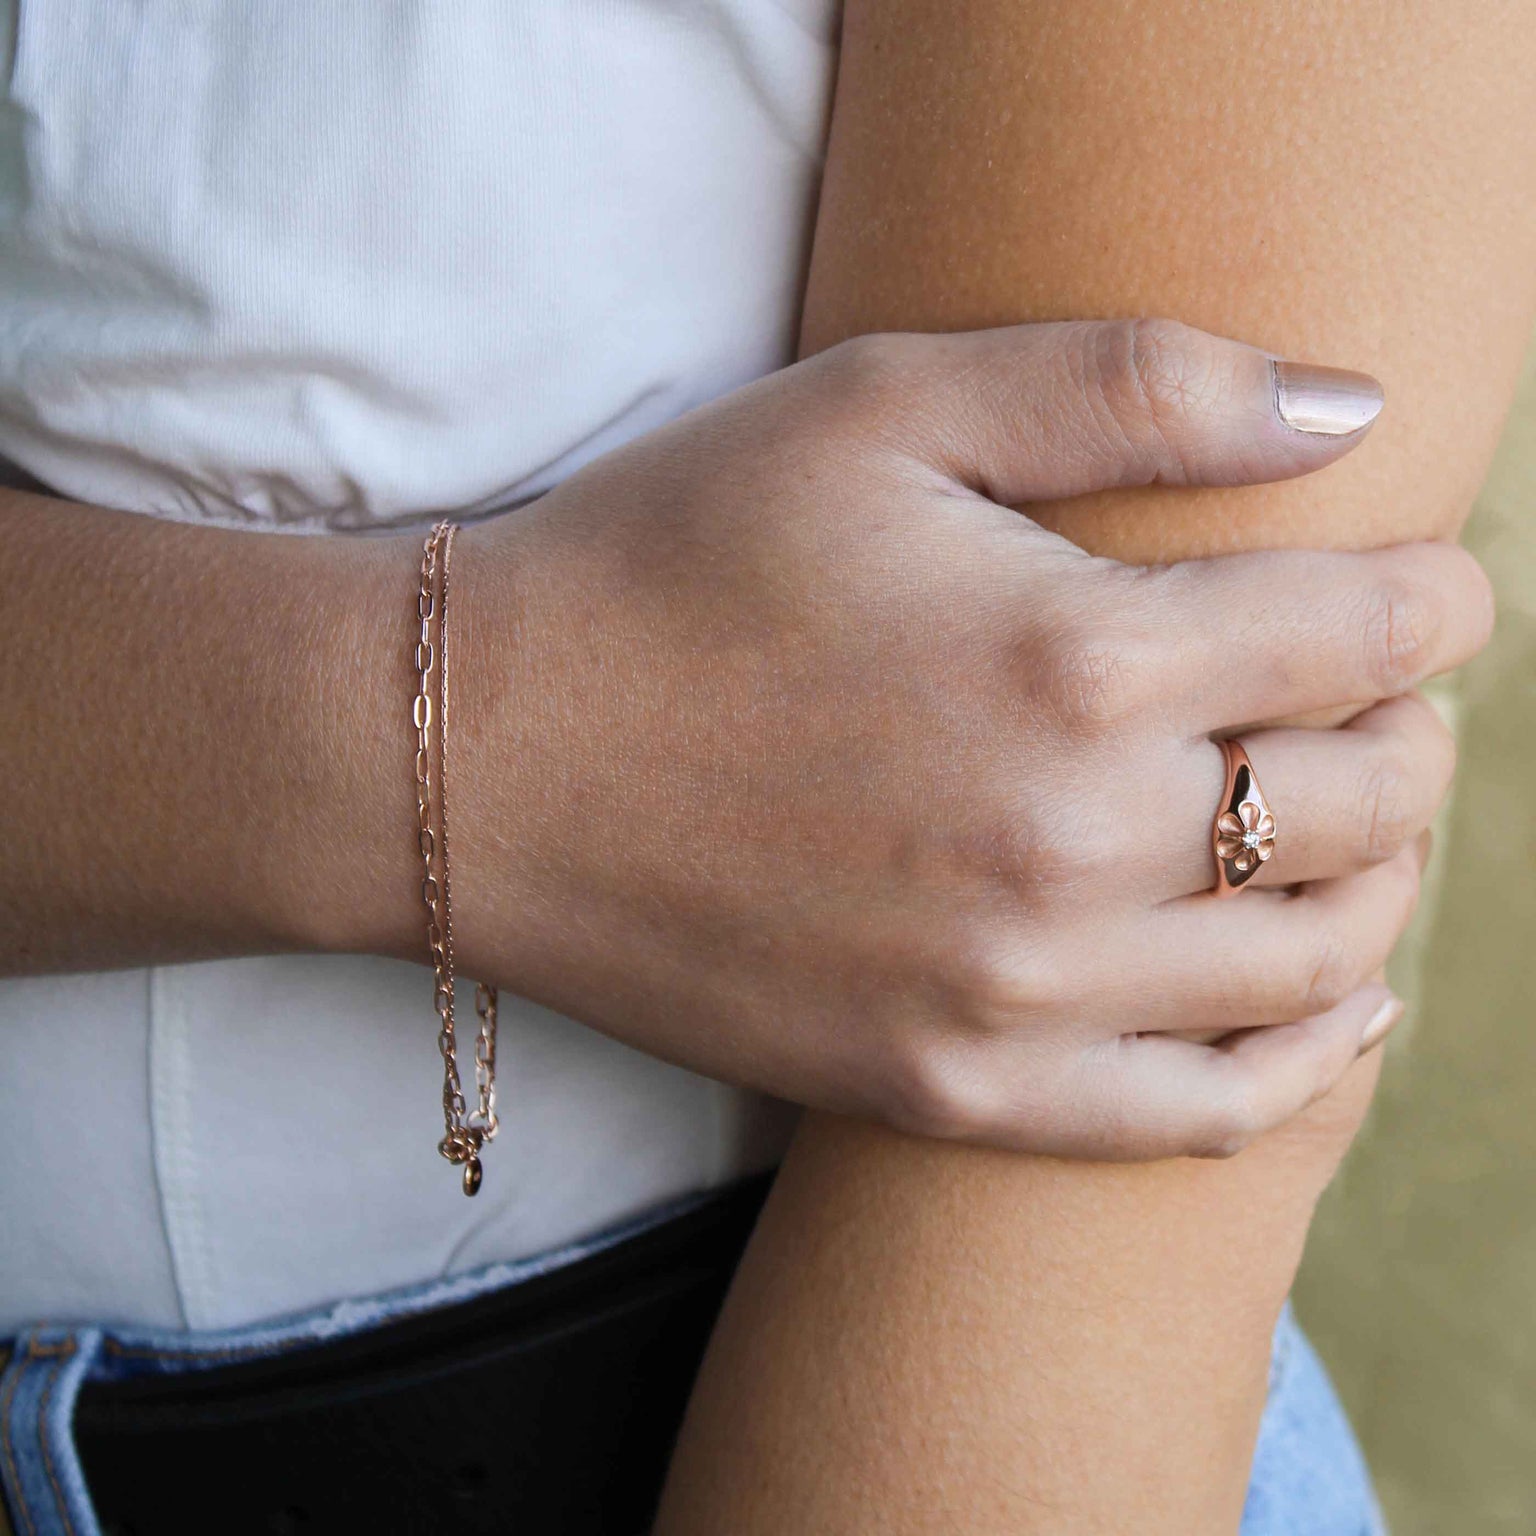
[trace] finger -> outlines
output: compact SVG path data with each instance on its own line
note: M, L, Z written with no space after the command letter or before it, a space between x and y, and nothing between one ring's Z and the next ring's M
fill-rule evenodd
M1235 485L1281 480L1318 469L1356 447L1382 406L1381 385L1369 375L1277 359L1263 350L1167 318L1042 323L943 336L896 335L864 338L826 355L841 387L871 396L903 447L1005 506L1136 484Z
M1253 889L1223 902L1206 893L1178 898L1144 915L1115 946L1114 965L1099 965L1093 1006L1104 1018L1134 1017L1142 1030L1193 1032L1286 1023L1328 1011L1382 967L1417 905L1421 867L1417 843L1382 864L1339 879L1304 885L1291 892Z
M1242 741L1275 822L1272 851L1249 881L1249 888L1333 879L1381 863L1397 854L1432 821L1449 786L1455 763L1455 739L1428 701L1416 693L1384 701L1335 730L1275 729L1246 733ZM1211 826L1225 783L1224 755L1216 743L1204 740L1181 751L1173 776L1179 788L1165 795L1166 813L1155 829L1143 826L1142 842L1157 901L1209 891L1216 880Z
M1364 1052L1379 1043L1402 1016L1402 1004L1385 986L1369 982L1323 1013L1294 1023L1237 1032L1210 1046L1157 1035L1125 1036L1103 1047L1103 1064L1088 1077L1073 1106L1083 1121L1085 1145L1071 1149L1075 1154L1124 1161L1182 1156L1225 1157L1242 1150L1263 1134L1289 1121L1331 1090Z
M1474 558L1454 544L1423 542L1365 552L1275 551L1220 556L1140 573L1127 600L1141 628L1155 627L1178 637L1180 664L1169 668L1165 694L1170 721L1201 734L1234 730L1252 722L1297 715L1333 706L1366 703L1396 695L1463 663L1484 646L1492 632L1494 608L1490 582Z

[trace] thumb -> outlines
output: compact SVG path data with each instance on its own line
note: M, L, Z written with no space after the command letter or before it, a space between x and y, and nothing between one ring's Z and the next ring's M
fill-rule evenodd
M873 351L903 375L900 388L889 392L904 448L1003 505L1062 498L1096 490L1137 485L1238 485L1286 479L1316 470L1344 455L1360 442L1384 403L1381 384L1368 374L1275 358L1265 351L1173 320L1151 319L1050 322L944 336L894 336Z

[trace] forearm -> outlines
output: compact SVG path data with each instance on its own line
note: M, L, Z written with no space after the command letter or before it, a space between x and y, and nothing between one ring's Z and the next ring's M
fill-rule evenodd
M899 0L848 6L834 128L804 319L803 350L816 351L843 336L884 329L945 330L1078 315L1167 315L1292 356L1363 369L1383 380L1387 405L1362 449L1320 475L1269 485L1189 490L1161 486L1082 497L1034 511L1096 551L1141 561L1272 545L1354 547L1455 533L1481 484L1509 404L1536 306L1536 9L1529 3L1225 4L1183 0L1125 7L1106 0L970 0L958 7Z
M1532 7L1146 4L977 1L963 5L849 4L836 112L806 308L805 351L869 330L951 330L1078 315L1168 315L1296 357L1369 370L1384 381L1388 407L1360 451L1317 476L1253 487L1117 491L1027 509L1093 550L1137 561L1272 545L1365 546L1455 534L1479 486L1508 404L1536 297L1536 115L1530 108L1536 45ZM1235 1528L1264 1394L1270 1329L1295 1271L1314 1204L1358 1124L1377 1070L1368 1057L1323 1104L1230 1162L1114 1169L909 1142L847 1121L808 1120L729 1304L678 1455L665 1531L883 1530L1228 1532Z
M728 1530L754 1536L814 1530L827 1536L962 1531L979 1536L1083 1536L1131 1531L1187 1536L1235 1531L1266 1387L1270 1339L1313 1209L1375 1072L1371 1062L1314 1114L1232 1161L1116 1166L1061 1162L912 1140L865 1124L812 1115L803 1123L728 1301L688 1416L657 1536Z
M0 972L17 973L119 966L298 948L394 948L413 918L410 646L414 601L414 541L278 537L193 527L15 492L0 492L0 554L6 570L8 660L0 680L0 772L13 793L7 835L0 843Z

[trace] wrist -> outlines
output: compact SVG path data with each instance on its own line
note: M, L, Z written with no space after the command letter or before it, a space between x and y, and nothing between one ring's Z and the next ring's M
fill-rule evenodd
M560 832L569 809L560 768L561 733L550 729L546 707L553 701L552 660L535 645L527 617L536 592L559 579L542 561L541 518L530 508L462 528L455 538L449 608L447 762L442 792L449 815L447 848L452 882L454 950L462 975L538 997L546 982L540 963L552 955L559 919L551 930L537 930L537 918L556 909L538 877L559 864ZM412 934L413 952L426 944L422 919ZM414 808L408 845L414 847ZM545 625L546 640L560 627Z
M295 624L293 661L278 663L304 722L287 743L294 756L286 781L301 826L302 850L274 849L280 867L270 870L265 890L282 947L334 953L365 953L418 960L426 954L412 766L415 746L411 707L417 684L413 666L420 539L404 537L327 539L315 562L315 579Z
M313 607L314 663L299 683L308 720L300 787L309 790L303 812L308 830L301 891L295 891L291 857L275 886L297 949L366 953L426 963L428 954L414 765L417 738L411 710L420 680L414 661L423 534L337 541ZM461 529L455 541L449 614L451 685L447 798L450 814L455 949L465 976L515 986L524 979L519 940L541 950L528 918L539 905L524 887L538 851L523 846L518 832L552 813L533 778L549 766L550 743L537 741L539 712L520 641L532 547L528 519L500 518ZM531 818L510 813L529 802L543 807Z

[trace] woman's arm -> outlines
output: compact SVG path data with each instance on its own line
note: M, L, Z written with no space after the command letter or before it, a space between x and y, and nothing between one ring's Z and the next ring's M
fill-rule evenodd
M1487 580L1462 551L1423 543L1361 554L1290 552L1203 561L1155 576L1091 557L976 492L978 482L1048 496L1179 472L1215 483L1306 472L1351 451L1365 433L1300 434L1277 412L1270 360L1261 350L1183 327L1185 365L1226 380L1220 407L1149 428L1125 323L1027 326L834 351L754 385L593 463L529 508L464 531L452 573L454 949L467 975L510 988L661 1057L801 1102L991 1144L1115 1158L1228 1147L1288 1118L1349 1068L1382 991L1362 984L1390 951L1418 883L1409 852L1362 869L1371 828L1350 785L1377 765L1414 760L1408 832L1423 824L1448 775L1448 751L1424 711L1388 703L1322 750L1348 765L1308 798L1310 831L1292 844L1295 867L1335 878L1306 901L1177 902L1209 881L1201 820L1101 858L1098 808L1132 776L1150 804L1211 799L1218 751L1200 735L1260 694L1269 714L1377 697L1459 663L1487 636ZM418 955L422 936L411 720L420 549L412 537L353 543L189 528L37 498L16 498L0 516L15 638L0 693L0 764L31 812L0 851L0 962L16 970L116 964L292 946ZM1142 615L1135 688L1100 689L1103 665L1128 670L1084 614ZM1235 1018L1297 1024L1211 1051L1154 1032ZM1274 783L1318 780L1314 739L1264 744ZM1381 619L1408 602L1424 644L1388 647ZM1160 1014L1124 1037L1125 999L1152 985ZM1199 628L1212 613L1244 614L1254 582L1269 594L1258 622ZM1029 434L997 431L1000 400L1036 418ZM1210 683L1237 656L1249 682ZM1193 948L1221 951L1220 966L1189 967Z
M1166 315L1292 356L1363 368L1382 380L1388 404L1363 449L1321 475L1271 486L1098 494L1046 509L1051 520L1094 551L1139 561L1278 544L1345 548L1456 534L1481 484L1509 404L1536 308L1536 7L1528 0L1356 0L1341 6L1318 0L1165 0L1126 6L1113 0L849 0L835 114L803 326L803 351L814 352L845 336L888 329L945 330L1073 316Z
M1121 3L1117 0L851 0L805 319L806 351L870 329L949 329L1073 315L1171 315L1291 354L1366 368L1384 380L1388 407L1362 450L1315 477L1243 489L1140 488L1029 508L1093 549L1140 561L1275 544L1363 545L1456 532L1479 486L1510 398L1536 295L1536 5L1520 4ZM1270 1333L1294 1272L1314 1204L1364 1111L1377 1065L1368 1056L1324 1103L1231 1161L1111 1168L942 1147L829 1117L809 1117L780 1178L713 1343L675 1462L660 1531L1049 1533L1234 1531L1265 1389ZM1208 380L1169 376L1146 358L1155 392L1198 395Z
M298 948L355 947L399 951L418 936L410 869L409 623L413 607L412 541L272 537L195 527L0 489L0 557L5 567L7 657L1 689L0 772L11 793L5 845L0 852L0 974L133 965ZM399 820L404 849L386 834Z

